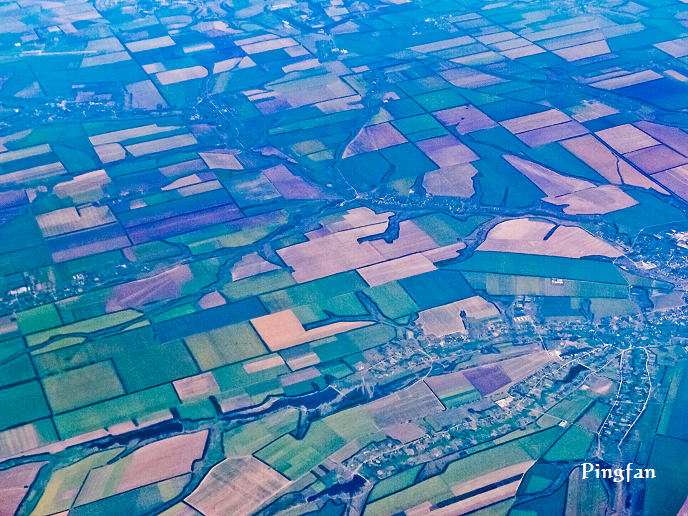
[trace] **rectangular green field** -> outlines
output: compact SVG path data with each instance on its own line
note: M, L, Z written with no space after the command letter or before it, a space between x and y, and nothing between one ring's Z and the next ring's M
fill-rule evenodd
M81 333L88 333L114 326L130 321L142 315L134 310L123 310L121 311L85 320L30 335L27 339L28 345L32 347L40 345L46 342L52 337L76 332ZM45 352L48 348L43 348L41 351Z
M355 439L361 448L378 435L378 429L361 407L354 407L332 415L312 423L305 437L299 441L290 434L284 435L255 453L255 456L267 463L290 479L295 479L306 473L319 464L326 458L349 442Z
M318 356L321 362L325 362L336 359L384 344L394 338L396 333L393 327L377 324L353 330L331 337L310 343L309 346Z
M299 417L299 411L294 408L288 408L268 415L264 418L241 425L225 432L223 436L223 448L226 456L239 456L248 455L265 446L288 432L296 429Z
M141 422L151 415L159 411L174 407L180 403L172 384L168 384L97 403L55 416L54 421L61 439L66 439L136 418Z
M564 461L582 459L586 459L586 454L592 443L595 435L591 432L576 425L572 425L547 452L544 457L548 461Z
M567 279L505 274L490 272L479 272L467 271L462 273L472 288L485 291L492 295L519 295L590 298L611 298L624 299L629 296L629 287L625 285L609 283L574 280Z
M424 465L420 464L386 478L375 484L371 492L367 501L369 503L389 495L407 488L413 485L418 474Z
M54 304L51 303L27 310L16 314L18 326L24 335L47 329L55 326L59 326L62 322Z
M5 388L0 390L0 431L14 426L45 417L50 415L50 410L43 394L40 384L36 381L33 381Z
M44 378L43 383L48 400L54 413L60 413L124 394L124 389L111 362L103 361L65 372L61 374Z
M471 257L446 268L469 272L487 272L509 275L545 277L627 285L627 281L613 264L594 260L578 259L528 254L485 251L476 251Z
M249 322L241 322L190 336L184 339L196 361L203 370L207 370L219 367L223 365L238 362L264 354L270 353Z
M688 367L682 366L677 373L671 383L660 422L658 432L668 436L688 440Z

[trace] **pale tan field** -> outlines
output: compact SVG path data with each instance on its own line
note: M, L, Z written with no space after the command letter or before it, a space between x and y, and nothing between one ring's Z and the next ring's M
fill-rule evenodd
M151 124L142 126L105 133L92 136L89 139L92 145L96 146L113 143L117 143L129 139L138 138L175 130L179 129L179 126L159 126L156 124Z
M563 141L562 145L568 150L587 164L612 184L627 184L648 189L653 189L661 193L668 193L653 181L638 171L629 163L623 159L614 155L610 149L604 145L592 135L586 135Z
M504 159L536 185L541 190L548 196L554 197L572 193L581 190L588 189L594 186L592 183L583 180L568 176L562 175L536 163L528 161L513 155L504 155Z
M501 481L520 474L524 474L536 461L530 460L504 467L462 483L454 484L451 488L454 495L458 495L472 491L488 485L494 483Z
M174 381L173 385L180 399L183 400L195 398L201 396L206 396L219 393L219 387L212 372L207 372Z
M556 54L570 62L586 58L610 53L610 49L605 40L601 40L568 47L552 51Z
M6 174L0 176L0 185L8 185L45 180L52 177L61 175L66 172L66 170L61 162L56 162L37 166Z
M555 109L537 113L502 121L501 125L514 134L520 133L570 121L569 116L562 112Z
M194 66L190 67L173 70L158 72L156 76L159 82L163 85L176 84L174 83L184 82L189 80L203 78L208 75L207 69L202 66Z
M417 253L357 269L357 271L363 278L369 286L377 286L392 281L412 276L431 271L436 269L433 263L421 253Z
M284 361L280 355L275 354L275 355L265 358L257 359L257 360L244 363L243 368L248 373L252 373L261 371L282 365L284 364Z
M126 152L124 148L118 143L110 143L108 144L99 145L94 148L99 158L102 163L109 163L123 159L126 157Z
M189 134L182 134L180 135L172 136L155 140L129 145L124 148L135 157L169 150L192 145L195 145L197 142L193 135Z
M24 498L25 495L42 466L47 462L34 462L23 464L0 471L0 516L13 516Z
M543 200L556 205L566 205L564 212L571 215L590 214L604 214L630 207L639 203L637 201L614 185L604 185L594 188L590 188L570 194L556 197L548 197Z
M117 221L108 206L85 206L78 210L74 207L69 207L60 209L47 213L35 216L44 237L49 237L93 227Z
M631 124L624 124L618 126L606 129L596 132L596 135L604 141L615 150L620 153L625 153L656 145L661 143Z
M52 192L60 198L69 197L78 199L89 200L101 194L101 187L111 182L111 181L104 169L93 171L75 176L73 179L56 184Z
M427 258L434 263L441 261L446 260L457 257L460 251L466 247L465 243L459 242L457 243L444 246L433 249L428 250L421 253Z
M309 352L296 358L287 360L287 364L291 370L296 370L300 369L314 365L320 362L320 359L316 353L312 352Z
M208 168L213 169L217 168L231 170L241 170L243 167L234 155L229 153L209 152L203 152L199 154L208 167Z
M184 474L189 472L194 461L203 455L208 432L203 431L189 434L184 434L164 439L144 446L136 450L128 456L114 463L97 468L90 471L75 503L76 506L133 489L142 486Z
M544 239L556 225L549 222L525 218L505 221L495 226L488 234L485 240L477 249L483 251L495 251L578 258L585 256L596 256L619 257L622 253L611 245L593 236L581 228L572 226L558 226L546 241Z
M455 333L462 333L466 331L460 316L461 311L465 311L467 317L481 319L498 316L499 313L492 303L479 296L475 296L447 304L435 307L419 312L419 317L417 321L422 327L425 333L441 337Z
M0 163L5 163L17 160L48 153L52 150L49 144L44 144L11 151L0 152Z
M253 513L260 505L290 483L288 480L276 471L257 459L250 457L228 458L212 468L194 492L189 495L185 500L188 504L207 516L223 516L231 514L243 515Z
M305 282L338 273L363 267L391 259L436 248L437 244L423 231L411 221L404 221L400 223L399 237L389 244L383 240L367 241L358 241L364 237L383 233L387 227L387 223L378 223L331 233L320 230L307 235L311 240L276 251L286 264L294 269L293 278L298 282Z
M434 413L443 411L444 407L430 388L423 382L418 382L402 390L378 399L363 406L364 410L371 416L377 426L381 428L418 419Z
M128 43L127 42L127 47L130 51L135 53L149 50L159 48L174 46L175 44L171 37L167 36L162 36L162 37L140 40Z
M512 383L499 390L506 390L512 384L521 381L542 368L548 363L556 360L556 356L549 353L546 351L543 350L498 362L500 367L510 378Z
M322 224L331 232L336 232L381 223L386 223L393 212L388 212L376 213L368 207L360 207L349 210L340 216L335 220Z
M423 329L426 334L442 337L456 333L465 333L466 331L460 315L460 309L457 302L432 308L419 312L419 316L417 322Z
M232 281L238 281L238 280L274 270L279 269L279 266L276 265L269 262L263 258L257 253L250 253L252 254L245 255L236 263L231 268Z
M477 169L468 163L464 163L443 167L426 173L423 180L423 186L428 193L437 196L452 196L464 198L470 197L475 193L472 178L477 173Z
M268 347L273 351L284 349L315 340L327 337L372 324L372 322L366 321L338 322L330 324L309 330L305 330L293 311L289 309L252 319L251 323Z

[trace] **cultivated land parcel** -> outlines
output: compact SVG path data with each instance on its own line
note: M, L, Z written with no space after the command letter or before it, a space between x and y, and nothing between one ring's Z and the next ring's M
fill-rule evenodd
M363 515L500 516L619 514L672 516L688 509L688 305L688 7L678 0L485 2L473 0L280 1L0 0L0 515ZM613 469L631 464L656 470L656 477L622 482L580 475L585 462Z

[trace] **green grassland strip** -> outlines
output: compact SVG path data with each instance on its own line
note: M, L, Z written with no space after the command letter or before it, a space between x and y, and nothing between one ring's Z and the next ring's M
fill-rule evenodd
M679 386L682 382L683 375L686 368L685 362L679 362L676 368L670 369L668 374L672 375L670 380L669 387L663 406L662 414L657 429L657 433L666 435L668 430L675 401L678 396L679 390Z
M68 336L74 334L87 334L125 323L141 317L141 313L134 310L124 310L92 318L67 325L36 333L27 336L27 344L31 347L35 347L45 343L54 337L61 336Z
M559 278L593 282L627 285L627 281L613 264L592 260L576 259L557 257L515 253L505 253L489 251L476 251L470 258L445 267L449 269L470 272L487 272L501 274L521 276L531 276L551 278Z
M401 472L386 478L376 483L371 492L366 503L371 503L375 501L407 488L413 485L418 474L423 467L423 464L419 464Z
M356 440L360 448L364 447L378 437L378 430L370 418L361 407L355 407L332 415L311 424L305 437L299 441L290 434L284 435L256 452L255 456L273 467L290 479L295 479L306 473L349 442Z

